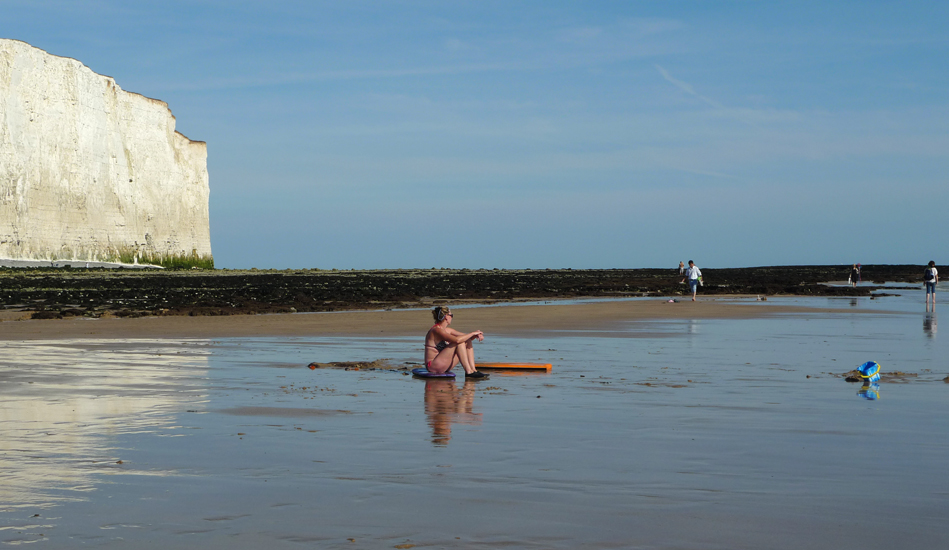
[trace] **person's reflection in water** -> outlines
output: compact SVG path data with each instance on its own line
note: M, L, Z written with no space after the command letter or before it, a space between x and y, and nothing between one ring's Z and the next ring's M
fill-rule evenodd
M923 324L924 332L930 337L934 337L937 331L937 318L935 313L927 313L924 318Z
M476 383L467 379L460 389L456 387L454 380L450 379L426 379L424 402L426 414L433 433L432 442L436 445L447 445L451 437L451 427L453 422L468 425L481 425L481 413L473 413L473 403L475 395Z

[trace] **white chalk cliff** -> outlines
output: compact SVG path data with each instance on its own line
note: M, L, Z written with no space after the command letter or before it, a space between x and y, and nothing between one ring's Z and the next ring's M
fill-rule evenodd
M209 192L206 143L193 141L175 131L175 119L166 103L122 90L112 78L98 74L74 59L59 57L16 40L0 39L0 258L20 260L64 260L159 263L184 258L211 260L209 221Z

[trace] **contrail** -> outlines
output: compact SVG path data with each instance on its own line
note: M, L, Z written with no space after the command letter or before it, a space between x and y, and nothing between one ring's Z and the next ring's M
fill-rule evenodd
M655 64L656 69L660 72L664 79L680 89L717 109L724 109L725 107L721 104L711 99L696 92L692 86L671 76L664 68L657 64Z

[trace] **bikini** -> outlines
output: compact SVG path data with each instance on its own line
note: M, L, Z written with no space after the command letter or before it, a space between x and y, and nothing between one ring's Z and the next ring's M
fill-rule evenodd
M435 349L437 353L444 349L448 346L448 342L443 340L439 342L434 345L425 344L425 347ZM431 364L434 359L426 362L426 368L431 368ZM439 325L435 324L430 331Z

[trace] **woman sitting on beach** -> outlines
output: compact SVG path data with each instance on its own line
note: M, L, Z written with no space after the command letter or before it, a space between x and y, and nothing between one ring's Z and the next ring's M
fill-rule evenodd
M453 318L453 314L448 307L436 306L432 312L436 324L430 328L425 338L425 352L424 359L427 370L432 373L441 374L449 371L460 362L465 372L467 378L485 378L486 374L476 371L473 344L473 340L483 341L484 336L481 330L465 334L453 329L449 328Z

